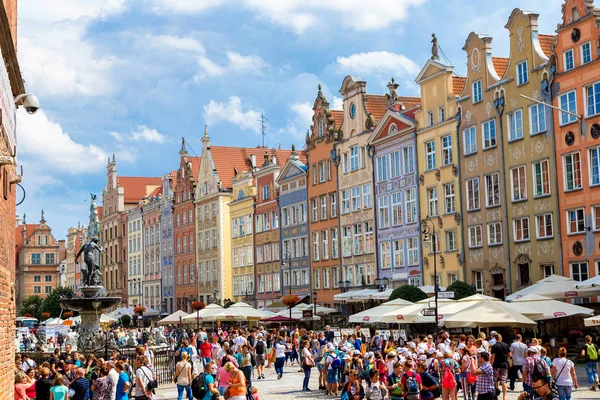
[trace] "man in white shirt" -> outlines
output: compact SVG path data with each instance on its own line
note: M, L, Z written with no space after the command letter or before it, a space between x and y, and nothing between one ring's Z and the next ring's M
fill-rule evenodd
M247 344L247 341L245 337L241 335L236 335L233 340L234 345L234 349L236 352L243 347L243 345Z
M493 345L497 343L497 332L495 331L491 331L490 334L490 339L488 342L490 351Z
M117 385L119 378L119 374L114 367L114 362L112 361L106 361L105 363L110 369L108 374L108 378L113 382L111 394L111 400L116 400L116 395Z
M522 368L525 360L526 355L527 347L522 341L522 336L518 333L515 338L515 341L511 344L510 349L512 356L512 365L509 369L509 387L511 391L514 390L515 381L518 377L518 373L522 372Z
M23 354L22 357L23 362L20 368L23 372L27 372L30 368L36 368L36 364L35 361L30 358L29 357L27 354Z

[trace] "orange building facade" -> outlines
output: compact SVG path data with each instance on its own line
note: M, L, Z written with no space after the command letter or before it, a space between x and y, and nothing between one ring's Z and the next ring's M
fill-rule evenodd
M581 117L557 111L553 113L555 129L557 175L561 224L562 248L562 271L558 270L556 273L581 281L597 276L600 268L600 62L598 42L599 34L600 9L594 8L591 1L579 0L567 0L563 6L563 19L557 30L557 42L550 63L554 73L552 85L553 105Z
M310 264L312 288L312 297L316 296L316 302L330 308L334 302L334 295L340 291L331 279L335 267L341 268L339 246L339 228L337 174L337 169L331 157L335 142L338 138L338 133L341 129L344 115L342 110L330 110L328 101L323 94L319 85L318 93L314 102L312 132L307 133L306 148L309 170L308 196L309 200L309 235L312 246Z

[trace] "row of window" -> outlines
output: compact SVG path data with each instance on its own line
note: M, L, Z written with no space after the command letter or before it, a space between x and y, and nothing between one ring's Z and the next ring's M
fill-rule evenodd
M188 236L178 237L176 241L176 254L180 254L194 251L194 247L193 234L189 234L189 250L188 247ZM199 242L197 243L201 244L201 236L202 232L200 232L199 235ZM216 234L216 230L212 230L215 231Z
M42 261L41 253L31 253L30 256L30 263L33 265L42 265L41 261ZM45 265L50 265L55 264L55 253L45 253Z
M270 273L266 274L260 274L257 276L258 282L258 293L273 292L277 292L281 290L281 278L280 273Z
M409 237L409 238L390 241L384 241L380 243L380 264L382 269L401 268L407 265L411 266L419 264L418 237ZM406 260L405 259L405 254L407 255Z
M339 256L338 243L338 232L337 228L329 230L323 230L319 232L312 232L312 257L313 261L326 260L330 259L330 253L332 259L337 259Z
M342 170L344 174L350 173L366 167L367 159L366 150L366 146L361 146L355 145L350 147L349 151L342 154ZM332 172L328 171L328 176L330 176ZM331 168L331 164L328 162L329 168Z
M34 275L34 283L41 282L42 282L42 275ZM52 275L44 275L44 282L52 282Z
M541 240L554 238L553 215L550 213L544 213L533 217L535 221L535 227L536 239ZM513 236L513 242L516 243L529 241L531 239L530 230L530 217L519 217L512 220ZM501 221L487 223L487 246L501 245L503 243L502 232L502 223ZM468 244L469 248L479 248L483 246L482 225L468 226ZM575 227L578 222L574 222Z
M281 258L285 260L288 256L292 258L308 257L308 237L304 236L290 239L283 240L282 256Z
M564 186L566 191L581 189L583 188L582 169L582 160L581 153L578 151L563 155L563 174ZM600 147L594 147L587 150L588 159L587 161L588 169L588 184L590 187L600 185Z
M203 205L205 206L198 206L197 210L198 220L201 221L205 220L207 221L211 218L215 218L217 214L217 211L216 202L212 202L214 203ZM191 218L190 216L190 220L191 222Z
M130 237L128 240L128 248L130 252L134 252L142 250L141 249L141 238L139 234L138 233L137 237ZM127 235L130 236L134 236L132 235Z
M246 246L236 247L232 249L232 267L235 268L254 265L253 254L253 246L251 245Z
M130 279L128 283L128 295L132 296L139 295L142 293L142 283L140 279Z
M306 202L301 202L296 204L295 204L281 208L282 222L283 227L291 226L307 222L307 215Z
M150 226L150 228L146 227L145 230L145 246L148 246L156 244L160 244L160 237L159 230L158 226ZM155 230L156 232L156 239L155 236Z
M342 227L342 257L351 257L352 255L369 254L373 253L375 249L374 244L374 237L373 222L371 221L364 222Z
M311 218L312 222L317 222L320 220L326 220L328 217L328 213L330 218L337 218L337 194L334 192L327 195L323 195L310 200L311 204ZM360 204L360 198L357 203ZM361 187L358 187L359 192ZM348 194L346 191L346 197ZM360 206L356 207L360 209Z
M239 276L233 276L233 296L245 296L246 294L251 295L254 293L254 275L243 275Z
M331 159L328 159L312 164L311 170L312 178L312 184L315 185L318 183L323 183L327 181L332 181L332 168L333 168Z
M193 212L191 209L187 211L183 211L175 213L176 223L176 227L182 226L187 224L189 223L193 223Z
M198 251L208 250L212 248L217 248L217 232L216 228L211 230L202 231L198 232L198 237L197 241L198 245Z
M362 184L351 188L342 190L341 193L342 198L341 201L341 214L345 215L351 212L356 212L362 209L368 209L372 207L372 188L371 184ZM337 210L333 208L337 206L335 194L330 200L332 217L337 214Z
M48 294L52 293L53 287L54 286L50 286L46 285L45 287L44 285L44 294ZM33 292L35 294L41 294L42 292L42 286L34 286L33 289L34 289Z
M533 197L536 198L551 195L550 172L549 160L546 159L535 162L531 165L532 169L531 174L533 181ZM510 169L511 189L511 198L513 202L523 201L528 198L527 186L526 169L526 165L521 165Z
M198 265L198 275L199 283L207 284L212 282L214 283L218 282L218 276L219 278L218 269L218 264L216 259L211 260L200 261Z
M289 270L284 268L283 273L283 277L282 288L289 288L290 284L294 288L305 286L309 286L310 282L309 281L309 271L306 267L302 269L296 269L291 271L291 276ZM290 275L292 280L290 282Z
M277 211L273 211L271 212L262 213L256 215L256 233L266 232L272 229L279 229L279 216Z
M445 113L445 107L441 106L439 106L437 112L438 110L437 116L438 114L438 123L441 123L445 121L446 114ZM434 117L434 111L432 110L428 110L427 115L427 126L430 127L434 125L435 124Z
M177 266L177 285L186 284L191 284L195 282L195 268L193 263L189 265ZM189 275L189 280L187 279Z
M415 161L416 155L414 150L414 146L410 145L398 150L377 157L376 164L376 174L377 182L381 182L399 177L403 175L411 174L415 172Z
M129 256L128 265L128 276L141 275L141 256Z
M412 224L417 222L417 209L416 188L412 188L392 193L388 195L378 196L378 208L377 212L378 220L378 229L385 229L391 226L399 226L405 224Z
M272 243L268 243L260 245L256 245L256 260L257 264L260 263L267 263L273 261L278 261L280 258L280 249L279 242L274 242Z
M442 155L441 166L453 165L453 160L452 136L448 135L440 138L441 143ZM432 170L437 168L436 145L436 141L425 142L426 165L425 163L426 170Z
M232 238L242 237L246 235L251 235L253 232L253 225L252 223L253 219L251 214L239 217L232 218Z
M587 42L579 45L579 57L580 65L586 64L592 61L591 42ZM568 71L575 68L575 48L571 48L563 52L563 71Z

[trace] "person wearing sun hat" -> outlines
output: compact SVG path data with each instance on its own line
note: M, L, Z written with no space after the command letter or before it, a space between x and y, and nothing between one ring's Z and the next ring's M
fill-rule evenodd
M452 356L452 352L449 348L444 350L443 354L443 358L440 363L439 372L441 378L442 376L442 383L443 382L444 373L449 370L452 373L453 377L460 372L460 366ZM442 384L442 397L445 400L450 399L457 400L457 388L456 381L453 388L447 388Z

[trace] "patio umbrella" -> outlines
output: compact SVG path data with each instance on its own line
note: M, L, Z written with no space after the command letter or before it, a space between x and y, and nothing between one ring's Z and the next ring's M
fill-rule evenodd
M573 304L555 300L547 297L534 294L530 294L522 297L509 304L515 310L527 316L527 311L530 310L534 313L538 313L542 315L538 317L528 317L534 320L545 320L565 317L577 315L593 315L594 311L593 309L583 307Z
M273 317L277 315L279 315L278 314L272 311L268 310L265 308L260 308L259 311L260 311L264 314L265 314L267 318Z
M316 305L316 315L327 315L333 313L338 312L338 309L332 308ZM310 310L314 311L315 308L314 305L308 304L298 304L292 308L292 313L300 313L305 310ZM289 309L278 312L277 314L282 315L287 313L289 316Z
M182 318L183 323L191 323L199 321L207 321L213 316L223 311L225 309L218 304L209 304L203 309L190 314ZM211 318L210 321L214 321Z
M473 328L478 327L483 328L490 327L513 326L536 326L535 322L516 311L506 303L501 301L482 301L476 303L470 307L456 313L444 321L445 326L451 328Z
M600 315L596 316L594 316L587 318L584 319L584 323L586 327L589 327L600 326Z
M210 321L222 321L226 320L231 321L236 321L259 320L265 318L265 314L258 310L253 308L249 304L242 302L238 302L225 309L220 312L213 315L208 316L203 320Z
M380 305L364 311L360 312L349 317L349 323L375 323L382 322L381 319L383 315L388 313L393 310L397 310L402 307L406 307L414 304L414 303L401 299L397 299L383 303Z
M106 314L102 314L100 318L100 322L103 323L110 323L118 321L118 320L116 317L110 316Z
M186 312L181 310L178 310L166 317L158 321L158 325L162 325L177 324L180 322L180 316L182 319L190 315Z
M422 290L422 291L429 295L431 295L435 294L435 287L432 285L425 285L418 288ZM439 287L437 292L441 291L445 291L447 289L444 287Z
M597 294L600 294L600 275L598 275L594 277L577 283L576 285L576 289L581 289L598 288L599 293Z
M552 275L539 281L534 284L512 294L506 297L506 301L513 301L529 294L535 294L552 298L553 299L560 299L580 297L590 295L588 293L593 291L593 289L588 291L575 288L580 283L570 278L557 275Z
M59 318L50 318L46 320L41 324L47 325L45 326L52 325L60 325L65 321Z
M298 322L301 320L299 319L293 318L290 320L289 316L277 315L262 319L261 322L266 322L270 323L275 322Z
M430 304L435 300L431 298L426 298L428 299L421 300L414 304L396 309L397 310L392 310L381 317L381 322L390 323L400 323L404 324L421 323L434 323L434 317L424 317L421 313L423 309L430 308ZM449 299L438 299L438 314L440 308L444 305L453 303L456 301Z

